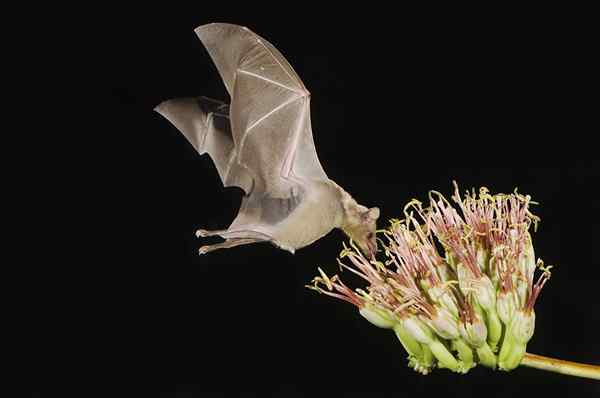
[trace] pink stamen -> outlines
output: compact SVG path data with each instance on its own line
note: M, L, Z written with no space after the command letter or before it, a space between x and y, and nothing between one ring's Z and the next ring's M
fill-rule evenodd
M549 279L551 275L549 271L544 271L540 276L535 284L531 289L529 297L525 306L526 311L530 312L533 308L542 289Z

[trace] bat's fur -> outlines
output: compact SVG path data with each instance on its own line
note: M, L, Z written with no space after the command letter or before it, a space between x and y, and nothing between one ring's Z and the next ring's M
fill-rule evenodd
M380 209L361 206L343 189L327 177L320 164L314 146L310 124L309 94L287 61L270 43L243 27L227 24L209 24L195 30L215 63L232 99L231 105L202 97L176 99L163 102L155 109L170 121L181 131L200 154L209 153L225 185L241 187L246 193L238 215L228 229L216 231L198 230L197 236L221 236L226 242L200 247L200 253L252 243L266 241L293 253L296 249L309 245L335 228L342 229L367 254L373 257L377 247L375 231Z
M378 207L368 208L357 203L348 193L338 186L341 193L341 201L343 209L343 216L341 225L336 227L341 229L352 239L357 243L362 251L373 256L377 249L376 233L376 223L380 215L380 211Z
M324 236L334 228L342 229L350 238L354 240L365 253L374 254L377 247L375 235L376 223L379 216L379 209L375 207L370 209L357 203L350 195L332 180L313 182L307 186L308 196L303 201L280 225L273 237L273 243L280 247L293 253L296 248L300 248L310 244Z

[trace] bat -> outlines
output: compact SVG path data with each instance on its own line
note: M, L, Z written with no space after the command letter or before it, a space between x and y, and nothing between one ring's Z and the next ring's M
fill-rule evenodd
M215 250L259 242L269 242L279 248L291 252L311 244L336 228L343 230L365 254L373 257L377 249L375 233L379 211L377 207L368 208L357 203L352 196L327 176L318 158L313 139L310 116L310 94L292 67L273 45L247 28L231 24L213 23L197 27L195 31L215 64L231 99L230 104L204 97L171 99L161 103L155 109L179 130L200 154L208 153L213 160L224 186L239 186L245 193L237 216L227 229L210 231L200 229L195 233L198 237L221 236L224 242L200 247L199 253L203 254Z

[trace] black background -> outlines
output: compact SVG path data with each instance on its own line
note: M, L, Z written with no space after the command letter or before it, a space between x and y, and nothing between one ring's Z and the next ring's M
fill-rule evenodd
M381 207L381 224L400 215L404 204L413 197L424 199L431 188L449 195L453 178L464 188L486 186L495 192L519 191L533 196L542 222L534 238L537 255L556 268L536 307L536 332L528 347L529 352L600 365L598 286L600 275L600 200L596 193L600 175L600 164L592 137L598 130L587 123L598 112L589 100L588 83L592 75L586 27L569 23L569 17L546 19L540 14L496 20L483 13L478 19L446 17L443 12L418 14L358 5L351 16L339 10L324 15L319 8L301 16L297 5L282 3L274 9L199 6L186 8L167 3L131 9L116 8L85 34L97 41L98 58L93 71L78 78L85 84L92 80L110 96L105 127L98 137L110 144L88 178L101 187L79 214L86 219L88 211L103 221L94 227L99 239L89 239L74 267L38 271L32 284L34 329L30 349L32 376L37 391L77 388L84 395L96 391L166 397L219 396L218 391L243 396L307 397L311 396L352 397L423 395L507 397L541 393L585 397L600 393L599 383L521 367L508 374L479 367L462 377L440 369L424 377L407 368L405 353L392 332L377 329L363 320L352 306L318 295L304 287L316 273L317 265L335 273L335 258L345 237L337 230L293 255L263 243L197 256L196 228L216 229L226 227L234 217L241 199L241 189L223 188L210 158L198 156L179 132L151 109L166 98L201 95L226 100L228 96L215 68L192 29L208 22L230 22L247 26L274 44L294 67L312 94L312 123L318 155L327 173L364 205Z

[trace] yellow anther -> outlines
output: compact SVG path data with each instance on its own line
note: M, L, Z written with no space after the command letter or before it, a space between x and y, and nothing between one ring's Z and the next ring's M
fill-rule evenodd
M318 269L318 270L324 282L329 290L333 290L333 286L330 279L329 278L319 266Z

